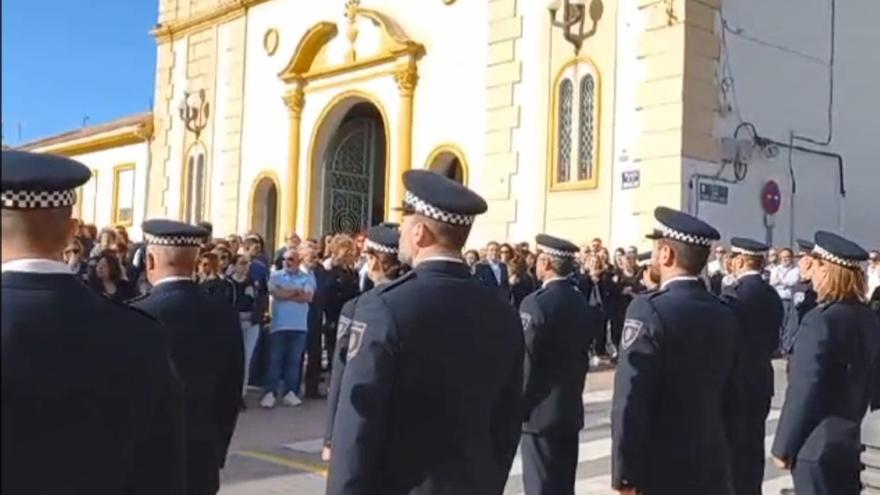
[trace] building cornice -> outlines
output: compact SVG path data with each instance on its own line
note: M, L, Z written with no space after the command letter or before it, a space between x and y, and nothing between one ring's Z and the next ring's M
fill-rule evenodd
M159 24L150 32L159 44L175 40L185 35L234 20L245 15L248 9L266 2L267 0L236 0L230 3L180 20L176 20L165 23Z
M148 114L133 121L126 122L113 128L113 122L105 129L100 126L44 139L21 146L17 149L46 153L51 153L66 156L75 156L138 143L146 143L152 139L153 131L152 114Z

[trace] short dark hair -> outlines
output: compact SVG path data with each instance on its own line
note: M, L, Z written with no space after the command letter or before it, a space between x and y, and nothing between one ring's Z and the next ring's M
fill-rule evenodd
M423 217L430 226L432 232L441 246L445 248L456 252L460 252L466 243L471 231L471 225L460 226L434 220L427 217Z
M664 238L657 241L661 244L669 247L675 252L677 265L691 275L699 275L707 263L710 253L710 248L706 246L699 246L682 242L677 240Z
M550 261L551 269L559 276L566 277L575 271L576 267L575 259L570 257L550 257Z

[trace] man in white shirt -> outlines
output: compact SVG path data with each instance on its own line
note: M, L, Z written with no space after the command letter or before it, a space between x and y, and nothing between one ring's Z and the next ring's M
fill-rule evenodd
M788 314L792 303L792 298L793 288L800 280L800 272L794 261L793 251L787 247L779 250L778 255L778 264L769 270L769 283L777 292L783 304L784 314Z
M875 250L870 252L869 257L869 262L867 270L868 290L867 297L870 299L877 287L880 287L880 251Z

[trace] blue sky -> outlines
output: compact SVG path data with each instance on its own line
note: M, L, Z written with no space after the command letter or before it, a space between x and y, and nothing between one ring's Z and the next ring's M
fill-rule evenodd
M89 124L96 124L149 109L153 91L156 45L149 33L157 20L158 0L2 0L2 119L4 144L18 144L18 122L22 124L21 141L27 141L82 127L84 115L89 117Z

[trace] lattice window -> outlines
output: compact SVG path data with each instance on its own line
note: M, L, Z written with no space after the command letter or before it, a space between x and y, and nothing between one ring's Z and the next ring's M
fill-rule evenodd
M597 152L598 138L598 75L594 66L586 60L579 60L565 65L557 78L552 118L555 125L551 153L552 161L551 188L567 189L596 187L598 174Z
M577 180L580 181L590 180L593 176L594 165L593 161L594 157L594 138L595 132L594 125L595 103L595 82L593 76L589 74L582 77L580 84L579 105L578 154L578 163Z
M559 100L558 107L557 159L556 174L556 178L557 182L565 182L569 179L572 150L572 143L573 97L574 91L571 79L566 79L561 82L558 91L558 96Z
M192 148L190 152L186 163L185 180L185 199L186 197L184 216L185 221L193 224L204 220L205 216L206 191L207 187L207 167L205 150L200 144Z

